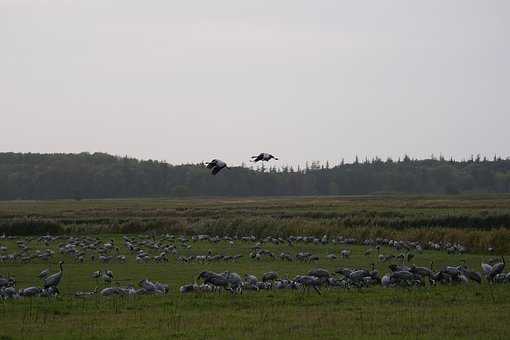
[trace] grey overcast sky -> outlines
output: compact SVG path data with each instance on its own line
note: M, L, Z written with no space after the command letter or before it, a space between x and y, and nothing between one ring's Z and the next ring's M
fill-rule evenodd
M0 151L33 152L101 152L164 160L172 163L199 162L216 156L234 164L246 162L252 154L265 151L282 157L276 164L302 164L308 160L352 160L354 156L398 157L406 153L419 158L442 154L460 159L475 154L510 156L510 0L401 0L303 1L295 0L113 1L105 0L57 1L0 0Z

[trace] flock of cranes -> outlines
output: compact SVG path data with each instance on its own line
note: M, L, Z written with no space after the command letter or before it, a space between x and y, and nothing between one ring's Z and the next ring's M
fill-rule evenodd
M193 282L182 285L179 289L181 293L226 291L232 293L251 291L293 289L321 293L322 289L343 288L367 288L372 286L393 287L418 287L442 285L474 284L489 284L510 283L510 273L505 273L506 262L503 256L494 258L481 264L481 272L472 269L460 257L466 248L459 244L420 243L378 238L361 240L340 236L334 237L294 236L257 238L253 236L238 237L201 235L188 236L166 234L158 236L153 235L123 236L121 241L110 240L105 242L94 236L49 236L17 238L13 237L8 238L16 244L17 250L1 244L0 263L21 265L33 263L49 262L58 255L74 265L85 263L97 263L103 267L112 263L123 264L132 261L141 265L149 263L166 263L172 260L183 265L188 263L205 264L221 261L225 264L242 261L265 261L269 264L276 261L301 263L305 266L316 266L318 260L326 261L337 268L329 270L321 267L294 276L281 275L276 271L268 271L259 278L253 273L239 273L228 271L218 273L206 270L199 273ZM95 290L75 292L74 296L81 298L97 296L125 296L154 294L162 295L171 291L168 284L144 278L135 285L119 286L112 271L108 269L100 269L90 274L89 280L95 280ZM15 277L0 272L0 298L13 299L25 297L52 297L61 295L60 286L64 278L64 261L59 261L59 271L52 274L49 268L40 272L36 277L42 284L17 289ZM456 263L436 269L433 262L428 266L414 265L414 259L422 257L424 250L434 250L456 255ZM210 249L205 253L184 256L182 252L189 252L198 242L205 242L213 246L223 241L228 249L237 249L235 244L244 243L242 249L249 249L248 253L231 255L215 253ZM336 267L336 263L350 263L352 254L351 249L354 244L365 248L361 256L369 262L367 267L354 266L346 267ZM336 251L325 255L302 250L311 246L321 246L338 247ZM380 273L376 268L376 264L387 269L387 273ZM79 279L67 276L66 281Z
M206 163L207 164L207 168L212 170L210 174L215 175L218 173L223 169L229 169L226 163L226 162L223 161L219 159L214 159L210 162ZM251 159L252 162L265 161L269 161L272 159L279 160L276 157L268 153L260 153L260 154L256 156L252 156Z
M11 277L4 277L0 276L0 296L5 299L10 298L23 297L42 296L49 297L58 295L60 293L58 288L63 276L63 267L64 261L59 262L60 271L50 275L49 269L43 270L38 276L43 282L43 286L42 288L34 286L23 288L18 291L15 288L16 280Z

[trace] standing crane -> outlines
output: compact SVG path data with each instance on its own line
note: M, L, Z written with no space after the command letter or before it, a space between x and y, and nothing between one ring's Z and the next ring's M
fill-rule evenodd
M63 276L63 266L64 262L60 261L59 263L60 271L51 275L47 276L44 280L44 288L47 289L51 287L52 287L58 290L57 287L61 281L61 280Z

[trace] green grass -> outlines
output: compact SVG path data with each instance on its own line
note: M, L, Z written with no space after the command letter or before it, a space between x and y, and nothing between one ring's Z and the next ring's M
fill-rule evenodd
M36 233L141 233L149 231L179 233L211 233L221 235L252 234L262 236L269 234L283 236L294 234L324 235L342 235L360 238L384 237L435 242L445 241L462 243L473 251L486 251L488 247L495 247L500 254L510 252L510 195L456 196L367 196L278 198L156 199L25 201L0 202L0 233L27 235Z
M317 267L333 270L339 267L367 267L376 260L376 254L366 257L363 253L366 247L356 246L298 244L294 247L267 245L270 250L294 253L305 250L322 255L318 264L291 263L269 260L256 261L246 258L251 243L237 242L233 248L223 241L215 245L205 242L192 243L192 249L181 250L181 254L204 254L209 248L215 253L235 254L240 253L246 256L238 263L187 264L179 263L173 258L166 264L136 264L131 255L127 264L74 263L72 259L66 258L64 278L61 286L62 296L53 300L38 298L3 302L0 306L0 335L16 338L94 338L101 339L146 338L232 339L249 338L362 338L366 337L387 338L504 338L510 328L510 292L507 286L478 285L405 289L385 289L378 287L348 290L336 289L324 290L321 296L314 293L306 294L295 291L246 292L237 296L223 293L180 295L177 290L180 285L192 282L201 270L221 271L226 270L259 275L271 269L290 277ZM134 283L145 277L171 284L171 292L165 296L138 296L134 298L95 298L85 301L71 297L75 291L93 289L97 283L89 276L93 271L104 268L112 269L119 284ZM2 273L16 276L18 288L39 284L37 274L49 264L39 262L31 264L2 264ZM427 251L416 257L416 265L428 265L433 259L438 267L448 264L457 264L464 258L471 267L478 269L483 256L477 255L447 255L443 252ZM323 257L333 251L337 253L344 248L352 249L351 259L328 260ZM121 242L116 235L103 235L104 241L113 238ZM385 272L387 264L377 264L380 271ZM13 240L2 243L14 248ZM395 253L385 247L382 253ZM56 270L56 264L52 263L52 270Z
M432 290L414 291L373 289L364 291L341 291L329 292L321 296L293 293L272 293L246 294L242 296L192 296L140 297L131 300L119 298L88 301L65 299L54 301L22 301L2 307L1 333L17 338L94 338L101 339L136 338L208 338L227 339L254 338L363 338L367 337L388 338L505 338L508 333L508 301L493 303L480 288L446 287ZM495 289L495 295L509 297L501 286Z
M54 272L61 257L65 262L64 278L61 287L62 295L55 299L39 298L0 302L0 339L158 339L162 338L205 339L334 339L381 338L414 339L506 339L510 331L510 285L476 284L406 289L385 289L378 287L360 290L324 289L322 295L292 291L245 292L234 296L224 293L180 295L179 286L192 282L201 270L238 272L259 275L271 269L289 277L320 267L333 271L339 267L368 267L374 262L381 273L388 272L387 265L377 263L376 253L368 257L363 254L366 248L361 246L297 244L293 246L267 244L263 246L277 254L283 251L293 254L307 250L322 257L316 264L267 260L257 262L247 257L253 243L236 242L234 248L223 241L217 244L202 241L193 243L191 250L178 248L181 255L204 254L210 249L215 253L244 255L238 263L183 264L172 257L167 264L138 264L130 254L126 264L115 263L104 265L87 261L81 264L59 254L49 264L38 261L29 264L0 263L0 274L16 276L18 288L40 285L37 274L49 265ZM460 239L473 245L472 252L464 255L448 255L444 252L426 251L414 259L414 264L428 266L433 260L436 269L448 264L457 265L464 259L470 267L480 271L480 262L488 258L484 251L488 245L495 245L499 254L510 254L510 245L505 217L510 214L510 201L507 196L462 196L458 197L336 197L167 200L163 199L24 202L0 202L0 234L8 228L26 231L44 221L59 226L61 233L86 234L121 243L120 232L171 232L188 234L201 232L224 235L307 234L351 235L357 237L392 236L405 239ZM95 298L83 301L72 296L76 291L91 290L102 285L90 277L94 270L109 268L115 273L114 283L124 286L146 277L170 284L170 293L165 296L139 296L132 298ZM351 259L327 260L324 255L347 248L352 250ZM4 241L0 243L8 246L10 252L16 249L15 241ZM454 216L459 224L450 227L447 216ZM32 250L46 248L41 244L31 241ZM397 253L383 247L382 254ZM57 250L58 241L51 244L51 249ZM470 225L474 221L481 221L482 226ZM490 221L501 221L500 225L492 225ZM128 254L121 245L121 254Z

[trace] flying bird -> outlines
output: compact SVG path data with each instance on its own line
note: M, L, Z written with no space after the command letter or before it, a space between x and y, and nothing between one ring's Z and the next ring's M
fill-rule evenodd
M213 159L211 162L207 163L207 168L212 170L211 174L214 175L215 175L221 170L225 168L228 169L227 164L221 160L217 159Z
M250 161L254 162L263 161L268 161L272 159L279 160L276 157L268 153L260 153L259 155L250 157L253 159Z

